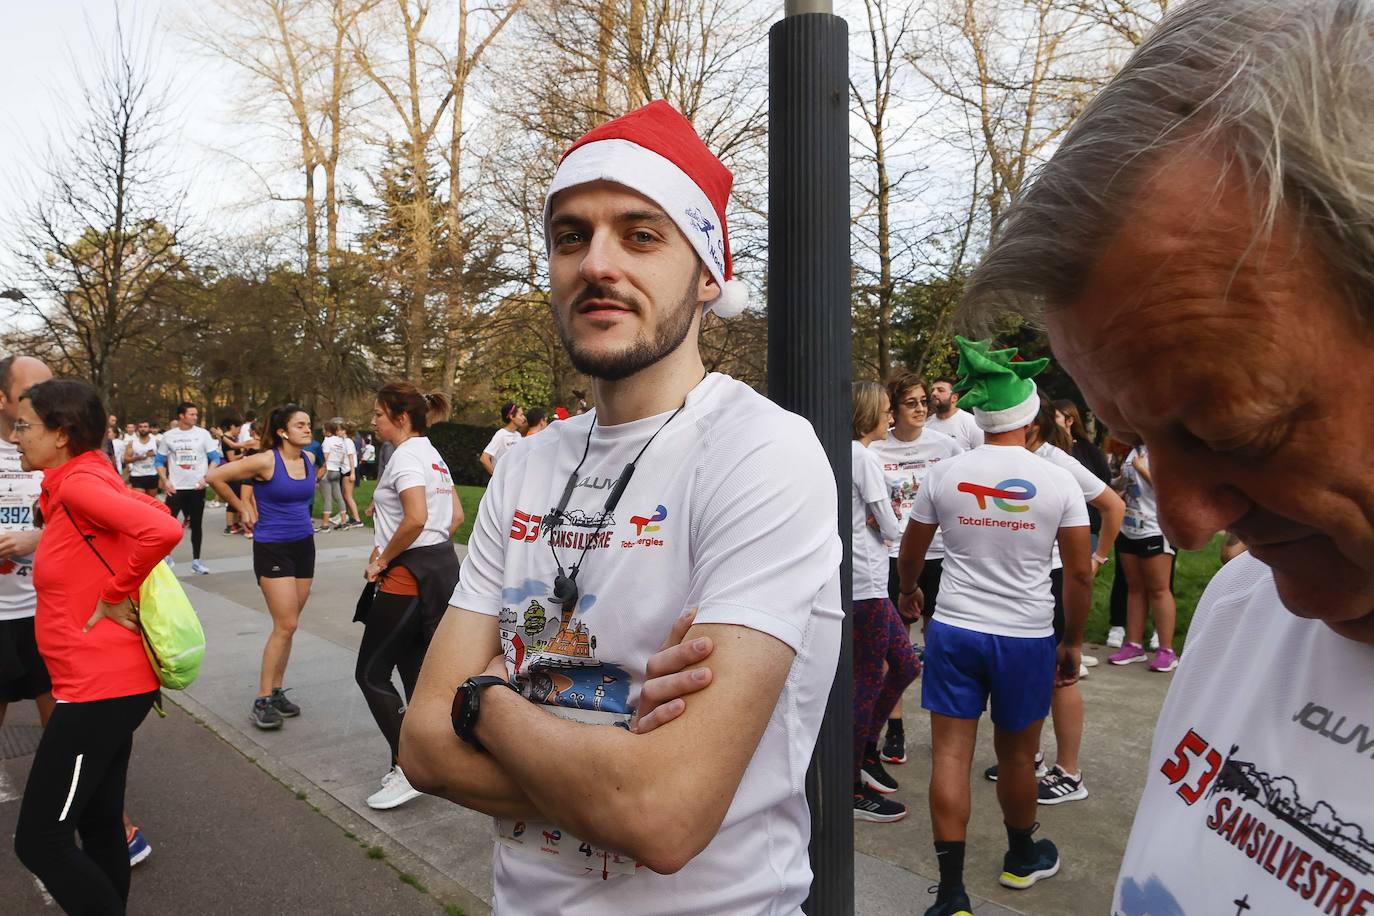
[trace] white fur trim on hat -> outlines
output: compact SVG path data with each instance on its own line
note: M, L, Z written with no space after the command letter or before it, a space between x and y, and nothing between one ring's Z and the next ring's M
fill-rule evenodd
M749 292L745 283L738 279L732 279L724 282L721 293L716 299L707 304L706 308L724 319L732 318L740 314L747 307L749 299Z
M1033 388L1031 394L1023 401L1015 406L996 411L986 411L978 407L972 408L978 426L986 433L998 433L1012 431L1026 426L1032 422L1039 412L1041 404L1038 389Z
M709 198L689 176L667 158L627 140L609 139L586 144L575 149L560 163L546 198L544 210L544 229L547 255L551 247L550 219L552 198L559 192L575 186L601 180L622 185L657 203L680 229L722 291L722 295L706 306L722 317L731 317L739 313L747 302L747 289L733 294L727 289L739 281L725 279L725 241L719 218Z

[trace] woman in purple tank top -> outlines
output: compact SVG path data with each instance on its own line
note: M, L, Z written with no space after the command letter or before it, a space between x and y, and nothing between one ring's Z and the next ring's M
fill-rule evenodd
M317 478L323 474L304 449L312 440L310 415L303 408L290 403L272 411L266 427L265 450L217 468L207 476L207 483L226 500L254 536L254 570L273 621L273 628L263 652L259 688L250 713L253 724L262 729L280 729L284 718L299 715L300 707L285 697L283 681L299 616L309 596L314 574L315 554L311 508ZM230 491L229 480L246 480L241 498Z

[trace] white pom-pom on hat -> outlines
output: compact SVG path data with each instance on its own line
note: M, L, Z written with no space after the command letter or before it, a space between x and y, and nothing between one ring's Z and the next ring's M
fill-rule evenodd
M726 319L734 317L742 313L748 304L749 298L749 293L747 285L739 279L731 279L724 282L721 286L721 294L714 300L708 303L706 308L721 318Z

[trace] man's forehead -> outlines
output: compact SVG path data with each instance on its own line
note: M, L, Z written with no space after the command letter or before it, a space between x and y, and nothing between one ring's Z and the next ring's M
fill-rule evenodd
M670 217L658 204L642 194L624 185L605 180L599 180L564 189L555 194L550 203L550 221L585 218L593 213L599 216L609 215L614 219L639 218L649 217L671 223Z

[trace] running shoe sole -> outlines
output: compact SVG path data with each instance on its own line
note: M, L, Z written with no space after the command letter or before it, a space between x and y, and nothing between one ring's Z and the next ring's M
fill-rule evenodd
M1109 659L1109 663L1116 666L1124 666L1130 664L1147 662L1149 659L1145 652L1140 655L1131 657L1121 660Z
M1084 784L1081 783L1076 789L1068 793L1048 799L1043 797L1038 797L1038 804L1043 805L1052 806L1064 803L1087 798L1089 794Z
M892 815L883 815L857 808L854 811L854 819L857 821L864 821L878 823L890 823L902 820L908 815L909 811L904 810L898 814Z
M412 788L409 792L402 795L393 800L388 800L381 803L374 803L369 796L367 802L368 806L375 810L389 810L400 806L419 797L423 794L419 791Z
M1158 673L1168 673L1174 671L1178 666L1178 661L1176 657L1167 667L1156 667L1151 665L1149 670Z
M999 882L1002 886L1019 890L1029 889L1039 881L1056 875L1060 869L1060 860L1057 859L1051 868L1035 871L1023 876L1014 874L1004 870L999 877Z
M872 776L865 770L861 769L860 774L862 783L880 794L892 794L896 792L897 788L884 785Z
M908 758L906 755L899 757L890 756L884 753L879 753L880 760L885 763L896 764L903 764L907 762Z

